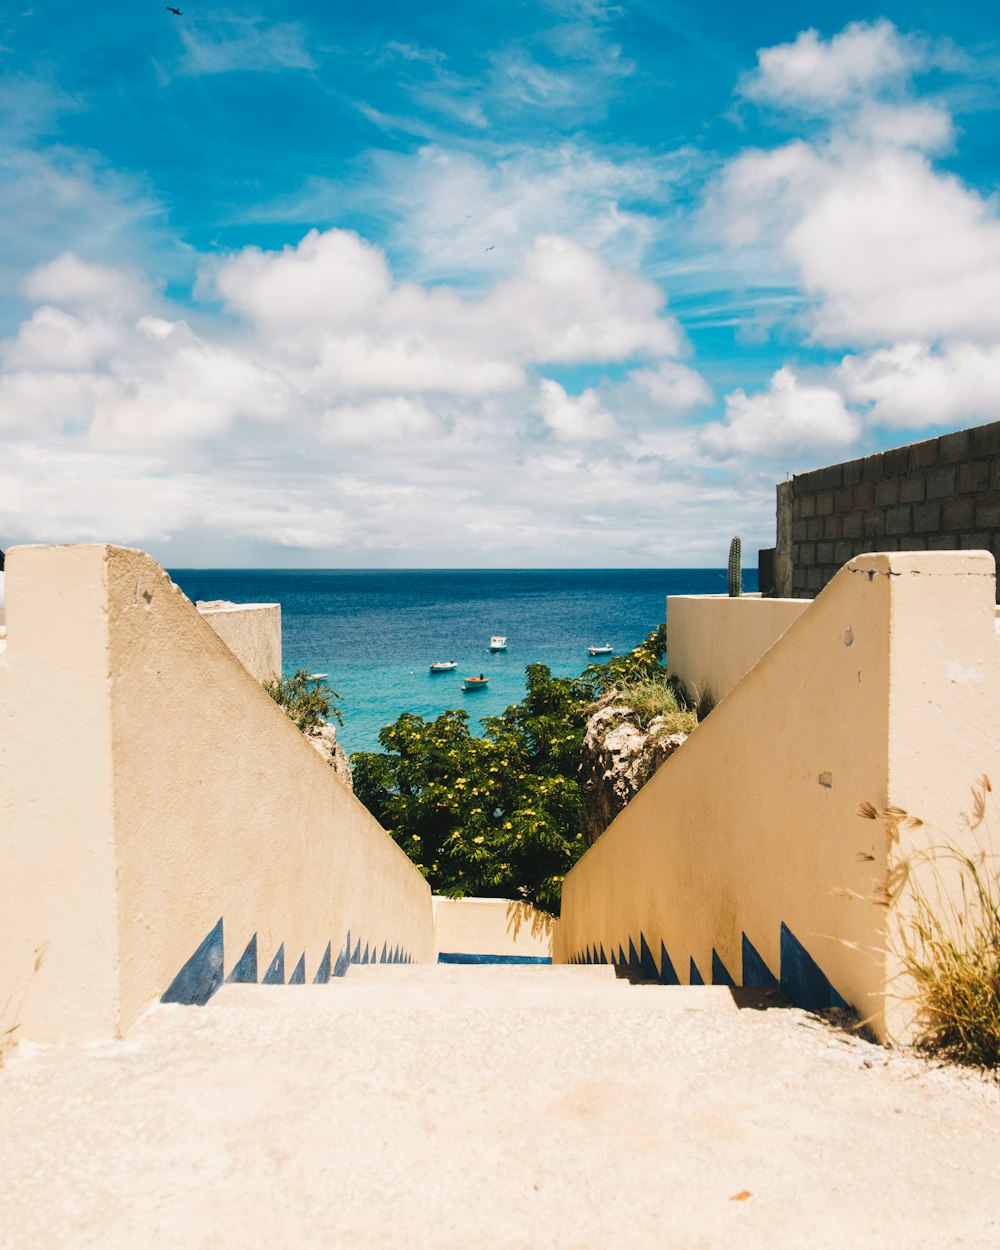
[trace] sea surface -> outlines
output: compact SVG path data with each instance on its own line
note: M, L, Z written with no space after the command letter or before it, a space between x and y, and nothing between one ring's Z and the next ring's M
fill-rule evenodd
M378 749L378 731L407 710L431 718L448 708L468 709L475 729L482 715L495 715L523 697L525 665L542 661L558 676L577 676L590 661L588 645L610 643L617 655L632 648L665 618L665 598L671 594L726 593L726 570L226 570L173 570L170 574L190 599L281 603L285 673L301 668L328 675L328 683L340 694L344 723L337 736L347 752ZM462 677L484 673L490 678L486 690L462 693ZM450 658L460 662L455 672L431 676L429 663ZM507 635L508 651L491 655L486 647L492 634ZM756 589L756 570L744 570L744 590Z

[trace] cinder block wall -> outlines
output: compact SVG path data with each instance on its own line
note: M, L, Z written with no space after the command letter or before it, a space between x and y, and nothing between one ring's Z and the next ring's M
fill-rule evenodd
M870 551L987 550L1000 559L1000 422L995 422L795 476L778 487L778 518L777 595L811 599L831 580L840 567L855 556Z

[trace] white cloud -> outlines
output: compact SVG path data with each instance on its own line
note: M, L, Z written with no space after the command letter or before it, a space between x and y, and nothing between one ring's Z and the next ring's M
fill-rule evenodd
M909 75L930 60L921 43L899 34L888 22L852 26L827 43L807 31L792 44L760 52L760 69L744 89L762 102L812 104L829 112L829 128L810 141L799 139L768 151L749 150L729 162L713 192L712 217L735 248L747 253L757 265L769 254L775 282L786 281L790 272L812 303L804 322L814 340L833 345L878 346L900 340L938 342L951 339L994 341L1000 330L1000 220L996 203L933 164L930 156L952 142L952 121L940 102L909 98Z
M857 440L861 432L861 420L848 409L838 391L828 386L801 384L791 368L783 367L774 374L767 390L749 395L740 388L725 397L725 420L701 427L701 442L707 453L725 456L742 455L768 456L824 449L846 449Z
M119 312L137 309L152 298L149 285L140 274L119 267L85 262L72 252L65 252L51 261L31 271L24 280L23 289L26 296L34 302L52 303L68 308L110 308Z
M550 379L543 378L539 385L538 410L546 426L558 439L573 442L588 442L611 438L621 431L612 415L603 408L596 393L589 389L576 396L570 396L561 385Z
M665 361L656 368L634 370L629 374L628 382L640 390L648 399L652 417L676 417L711 402L713 398L712 392L706 381L697 371L675 361Z
M215 74L241 71L264 72L279 72L291 69L312 70L316 65L305 44L305 29L297 23L266 23L264 16L255 14L228 14L220 16L201 19L193 29L187 24L180 32L184 53L179 72L190 75Z
M829 40L822 40L815 28L802 31L793 42L762 49L758 53L758 68L742 80L741 91L748 99L810 112L824 112L830 108L854 103L860 95L903 85L909 76L926 62L926 53L921 41L901 34L891 22L884 19L873 23L853 22Z
M872 405L867 418L874 424L910 429L937 426L955 426L995 419L1000 411L1000 345L955 343L936 351L925 344L903 343L859 357L846 357L838 370L844 391L852 402Z

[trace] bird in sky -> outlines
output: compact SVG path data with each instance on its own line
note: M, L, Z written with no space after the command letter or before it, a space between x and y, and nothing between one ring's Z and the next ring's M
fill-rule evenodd
M182 15L182 11L180 9L167 5L166 8L173 14L178 16Z
M485 250L486 252L490 252L495 249L495 245L489 245Z

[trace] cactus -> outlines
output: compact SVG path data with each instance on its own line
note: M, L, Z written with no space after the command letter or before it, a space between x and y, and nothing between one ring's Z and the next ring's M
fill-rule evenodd
M729 551L728 572L728 592L730 597L738 597L742 595L741 539L737 536L732 538Z

